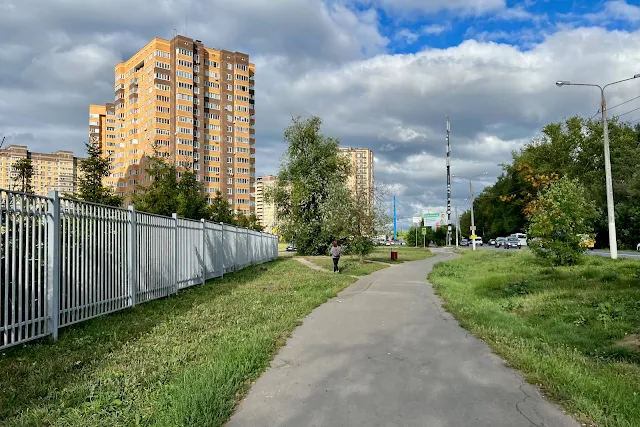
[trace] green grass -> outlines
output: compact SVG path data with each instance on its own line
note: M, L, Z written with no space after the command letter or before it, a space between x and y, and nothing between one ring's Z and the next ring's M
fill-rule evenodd
M350 256L342 256L339 262L339 268L341 273L350 275L359 276L367 275L379 270L386 268L387 266L375 263L367 262L361 263L356 257ZM333 270L333 263L332 259L326 256L315 257L314 256L304 257L309 261L332 272Z
M461 325L486 342L513 366L523 372L530 383L539 384L556 400L585 422L591 421L602 427L640 427L640 317L640 263L632 260L614 261L598 257L587 257L582 265L555 269L539 264L530 252L504 253L480 251L465 253L460 259L437 265L428 278L445 301L445 307L458 318Z
M362 264L357 256L348 255L341 257L339 266L341 273L358 276L367 275L387 267L376 262L382 262L388 264L399 264L408 261L412 261L424 259L434 256L432 252L420 248L392 247L398 251L398 261L391 261L390 256L391 247L376 247L372 253L365 257L365 262ZM327 256L320 256L318 257L304 257L309 261L330 271L333 271L333 261Z
M368 260L377 261L388 263L404 263L402 262L421 260L435 256L429 249L408 247L406 246L396 246L390 247L384 246L386 247L376 247L372 253L367 258ZM392 249L398 252L398 261L391 261L390 256L391 249Z
M275 353L292 331L308 313L354 281L349 276L329 275L318 276L316 272L290 259L252 267L197 287L182 291L176 296L143 304L135 308L63 329L58 342L44 341L6 350L0 356L0 426L220 426L226 421L251 384L266 368Z

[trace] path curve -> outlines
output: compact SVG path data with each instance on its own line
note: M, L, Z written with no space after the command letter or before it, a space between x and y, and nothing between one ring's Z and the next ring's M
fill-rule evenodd
M425 278L435 263L457 257L452 254L441 253L437 257L398 265L363 277L330 301L313 311L295 331L264 374L255 384L230 421L227 427L393 426L414 427L576 427L581 426L555 406L545 400L537 389L527 384L519 373L507 367L502 359L492 353L486 344L471 335L446 311Z

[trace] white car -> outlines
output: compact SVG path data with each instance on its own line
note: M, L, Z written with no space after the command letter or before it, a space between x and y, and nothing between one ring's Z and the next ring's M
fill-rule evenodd
M640 243L638 243L637 247L637 251L640 251Z
M516 233L512 235L509 237L514 237L518 238L521 247L528 246L527 237L527 235L523 233Z
M481 246L483 246L483 241L481 237L477 237L473 240L475 240L475 244Z

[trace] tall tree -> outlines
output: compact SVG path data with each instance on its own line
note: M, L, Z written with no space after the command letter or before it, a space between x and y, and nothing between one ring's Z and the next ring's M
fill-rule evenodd
M112 206L121 206L123 201L122 197L115 194L111 188L103 184L103 179L109 176L110 171L109 167L110 163L109 159L102 156L101 147L98 141L93 140L86 144L87 158L80 162L80 169L81 173L79 179L78 190L74 197L89 202Z
M177 172L175 166L166 162L164 159L158 156L146 157L146 165L145 169L147 176L147 183L139 185L132 197L132 201L137 210L159 215L169 216L178 211L178 185Z
M492 237L509 234L526 228L529 214L538 192L543 191L564 176L578 180L596 205L597 217L595 224L596 247L605 247L608 243L608 233L603 148L603 133L600 121L573 117L562 122L552 123L544 127L540 136L533 139L520 150L513 154L512 163L503 166L504 171L493 186L487 188L474 202L477 226L485 228ZM636 168L640 161L640 125L632 126L612 118L609 122L612 172L619 243L623 246L634 247L640 239L640 227L637 220L640 213L640 199L636 189L640 187L640 176Z
M240 227L247 228L258 231L263 231L264 227L260 225L257 216L253 213L249 215L238 214L235 219L234 224Z
M324 254L338 229L333 222L343 219L330 213L328 202L332 192L344 186L348 175L349 161L338 153L339 141L325 136L320 131L321 119L317 117L306 118L293 118L292 124L285 130L284 135L288 145L285 155L281 164L276 183L267 193L267 199L275 201L280 232L286 240L295 242L299 253L303 255Z
M14 180L17 184L20 191L24 193L33 193L32 181L33 177L34 171L33 165L31 159L27 158L22 158L15 162L13 166L16 170L17 174L14 178Z
M233 213L227 197L224 197L220 191L215 193L215 197L209 205L207 209L209 219L216 222L221 222L227 224L235 224Z
M199 219L208 218L208 199L204 191L203 185L198 181L194 172L188 170L183 172L177 186L176 213L181 217L193 219Z

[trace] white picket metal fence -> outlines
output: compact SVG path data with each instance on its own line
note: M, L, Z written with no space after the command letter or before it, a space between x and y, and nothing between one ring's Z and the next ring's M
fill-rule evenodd
M51 192L48 198L0 189L0 349L50 335L56 340L60 328L173 294L180 290L246 267L276 259L278 255L278 238L274 235L224 224L155 215L136 211L133 207L122 209L59 197L58 192Z

